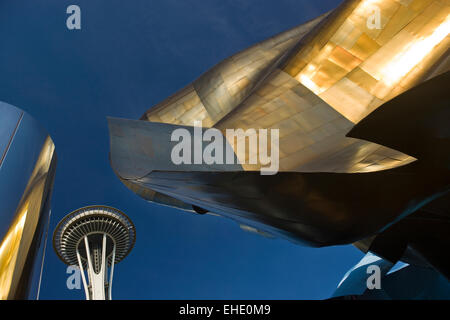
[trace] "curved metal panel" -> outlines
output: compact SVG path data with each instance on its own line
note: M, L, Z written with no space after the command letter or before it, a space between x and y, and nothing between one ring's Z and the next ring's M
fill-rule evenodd
M358 241L358 247L382 248L380 254L396 256L410 249L424 256L424 260L446 275L449 267L439 254L430 249L439 241L424 241L436 228L430 223L420 237L414 237L415 223L401 224L402 236L394 245L398 250L391 250L383 241L401 220L418 218L413 215L423 208L423 213L450 190L450 174L448 166L448 93L446 89L449 50L450 3L440 0L413 1L374 0L346 0L335 10L312 23L294 29L297 33L270 59L261 59L261 54L270 53L276 47L264 42L221 62L184 89L146 112L139 123L130 120L110 121L111 141L111 163L120 180L145 199L186 208L191 205L197 213L213 212L229 217L259 229L314 246L343 244ZM175 166L170 163L170 135L162 135L154 122L164 122L167 126L194 125L196 121L203 121L203 125L220 130L224 136L228 129L257 130L279 130L279 172L273 176L261 176L256 170L261 170L261 164L248 164L245 160L255 154L269 154L272 147L259 145L257 152L248 149L240 155L238 142L228 141L243 168L229 170L218 167ZM375 27L369 26L377 9L382 17ZM441 242L436 251L448 252L448 243ZM259 65L264 67L256 73L250 66ZM427 212L426 219L434 218Z
M1 132L0 140L4 146L4 141L8 141L3 151L4 155L0 170L0 299L16 299L37 298L39 289L45 243L45 236L48 225L50 210L49 202L53 185L56 158L53 142L46 132L32 117L20 110L8 104L0 103L0 124L9 129Z
M347 135L351 137L373 141L407 153L423 161L427 161L435 166L442 166L450 168L450 98L447 91L450 81L450 72L446 72L412 89L390 101L370 114L353 128Z

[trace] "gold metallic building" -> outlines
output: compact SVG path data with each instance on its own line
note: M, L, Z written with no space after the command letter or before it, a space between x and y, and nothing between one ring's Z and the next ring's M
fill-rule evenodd
M50 211L50 200L56 164L55 148L51 138L28 114L6 103L0 102L0 266L0 299L38 299L44 258Z
M150 121L184 125L193 125L195 121L201 120L204 127L215 127L223 131L227 128L280 128L280 166L283 171L312 172L367 172L396 167L412 162L413 158L400 152L370 142L344 137L350 128L382 104L420 83L448 70L449 66L448 57L450 21L450 1L435 0L398 1L394 0L362 1L353 0L345 2L333 12L265 41L227 59L208 71L193 83L161 103L149 109L142 119ZM379 8L381 20L380 28L369 29L367 25L376 12L373 8ZM259 167L244 166L249 171Z
M262 42L221 62L192 83L146 112L140 120L109 119L111 142L111 164L118 177L132 190L145 199L201 213L211 212L232 218L262 233L281 236L312 246L322 246L353 243L364 251L371 250L393 261L401 258L414 263L429 263L449 277L450 264L443 254L450 246L445 230L450 226L450 204L449 125L450 121L448 88L450 63L449 58L450 0L348 0L332 11L304 24ZM249 164L252 155L249 147L242 153L238 152L239 141L232 138L226 142L234 151L239 161L238 166L220 165L176 165L171 162L172 132L179 127L194 132L200 120L203 128L217 128L228 140L227 129L255 130L257 136L261 129L279 129L279 172L273 176L260 176L261 162ZM271 154L270 146L259 145L258 154ZM435 243L441 243L439 250L432 248Z

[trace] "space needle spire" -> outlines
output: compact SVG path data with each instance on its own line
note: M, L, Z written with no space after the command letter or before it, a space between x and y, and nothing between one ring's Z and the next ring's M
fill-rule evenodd
M75 265L79 267L86 296L86 300L112 300L112 284L115 265L126 257L133 248L135 241L135 228L131 220L122 212L117 209L106 206L90 206L76 210L64 217L55 230L53 238L54 249L61 260L68 265Z

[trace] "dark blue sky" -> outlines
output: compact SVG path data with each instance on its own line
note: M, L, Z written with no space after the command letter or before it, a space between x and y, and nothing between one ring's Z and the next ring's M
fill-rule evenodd
M128 258L117 265L113 289L113 299L317 299L329 297L346 271L363 256L352 246L317 249L300 247L284 240L272 240L242 231L237 224L224 218L196 215L147 203L123 186L113 174L108 161L109 145L106 116L138 118L150 107L189 83L221 60L257 42L315 17L337 6L341 1L281 0L93 0L81 1L49 0L0 0L0 100L24 109L40 121L49 131L55 142L59 161L53 197L51 232L62 217L74 209L91 204L111 205L124 211L132 218L137 228L137 244ZM42 299L84 299L82 290L66 289L66 267L55 255L49 238L41 294ZM82 12L82 31L69 31L66 27L66 7L71 4L80 5Z

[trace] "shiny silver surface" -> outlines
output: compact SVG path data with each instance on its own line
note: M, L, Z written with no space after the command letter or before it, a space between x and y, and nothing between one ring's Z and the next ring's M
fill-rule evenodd
M0 299L37 299L39 292L40 283L50 211L50 201L54 178L56 163L56 156L53 142L46 132L32 117L21 110L0 101L0 249Z

